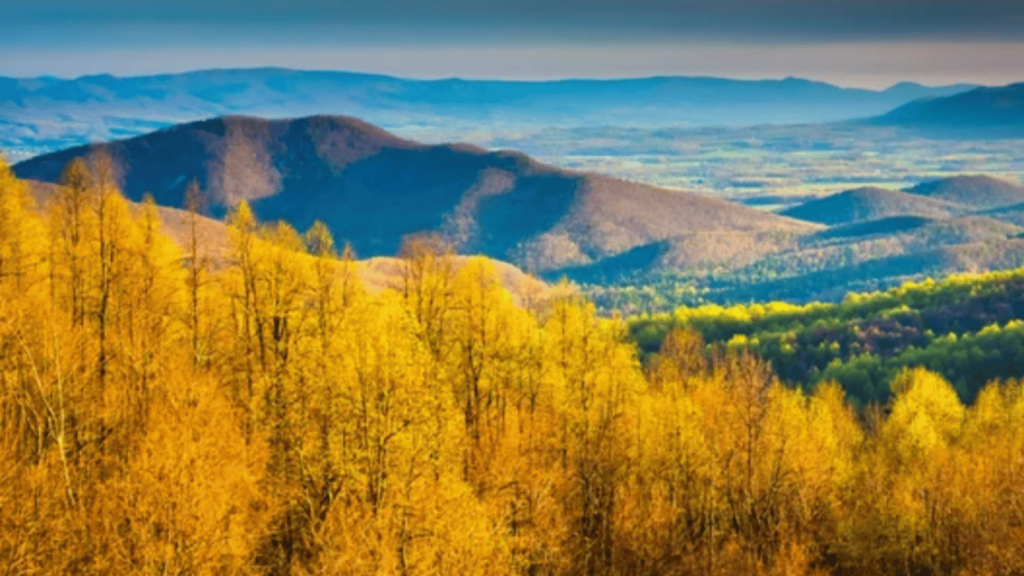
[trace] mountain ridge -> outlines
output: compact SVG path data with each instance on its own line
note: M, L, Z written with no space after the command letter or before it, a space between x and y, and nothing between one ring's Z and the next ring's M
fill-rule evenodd
M1024 202L1024 186L989 176L977 174L978 175L962 175L924 182L915 186L903 189L905 192L967 205L976 210L994 209Z
M778 212L790 217L835 227L881 221L896 218L948 219L971 214L998 216L1001 210L1012 211L1024 202L1024 185L981 174L963 174L955 176L929 180L898 190L870 186L851 189L819 198L811 199Z
M863 120L862 125L893 126L921 132L927 135L950 137L965 137L1018 138L1024 136L1024 82L998 87L979 87L957 94L917 99L894 109L887 113Z
M19 163L13 168L18 177L56 183L68 162L97 150L106 150L122 169L124 194L134 201L149 192L161 206L182 206L187 183L194 179L210 193L214 212L220 215L242 200L249 201L261 219L287 221L302 231L319 218L340 238L351 241L359 254L366 256L394 256L408 235L429 232L442 234L463 253L479 253L541 271L591 264L640 246L694 232L711 231L757 232L761 231L812 232L815 226L713 198L555 168L513 151L492 151L461 144L428 145L401 138L355 118L321 115L289 120L272 120L233 116L191 123L112 143L74 148Z
M230 114L286 118L322 113L356 116L391 129L426 125L436 127L462 121L481 128L491 124L535 127L605 124L690 125L694 126L833 121L877 115L919 97L953 94L971 87L967 85L940 86L896 85L884 90L844 88L817 81L794 79L741 80L694 76L661 76L615 79L573 79L542 81L441 79L421 80L355 72L307 71L279 68L209 70L144 76L89 75L76 78L0 78L0 146L32 155L77 145L138 135L160 127Z

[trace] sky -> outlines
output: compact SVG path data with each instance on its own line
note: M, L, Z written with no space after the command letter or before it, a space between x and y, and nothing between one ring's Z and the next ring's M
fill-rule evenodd
M806 77L851 86L884 87L897 82L1002 84L1024 80L1024 0L0 0L0 75L24 77L47 74L68 77L97 73L124 75L176 72L205 68L270 66L374 72L419 78L453 77L525 79L630 77L669 74L753 78Z

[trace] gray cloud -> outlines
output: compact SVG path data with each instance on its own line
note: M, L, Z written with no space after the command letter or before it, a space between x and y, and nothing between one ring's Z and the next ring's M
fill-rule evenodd
M348 33L389 38L460 39L531 37L539 39L592 40L858 41L897 40L970 41L1024 41L1024 3L1020 0L339 0L93 0L7 0L0 3L0 30L20 27L71 27L83 24L110 26L149 25L198 25L229 29L307 29L315 34Z
M203 68L271 65L301 68L360 70L416 77L554 78L690 74L747 77L805 76L851 85L883 86L906 79L936 84L964 81L998 84L1019 81L1024 73L1024 0L279 0L0 0L0 75L78 75L88 73L144 74Z
M207 68L279 66L294 68L363 71L419 78L442 78L456 76L467 78L541 79L576 77L606 78L670 74L760 78L805 77L851 86L882 88L907 80L933 85L967 82L1002 85L1023 80L1018 54L1024 49L1019 43L957 44L901 42L895 43L742 44L722 42L707 44L579 44L569 45L519 44L500 46L421 45L411 49L401 46L304 46L297 43L268 46L213 46L133 47L128 58L122 46L68 49L56 46L43 46L28 50L15 50L15 58L2 58L8 52L0 45L0 75L31 77L44 74L72 77L85 74L108 73L130 75L178 72Z

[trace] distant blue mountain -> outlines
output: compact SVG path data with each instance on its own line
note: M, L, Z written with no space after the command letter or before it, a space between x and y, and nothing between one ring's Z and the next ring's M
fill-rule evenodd
M911 102L883 115L866 120L865 124L895 126L914 130L937 136L960 136L1024 138L1024 82L1001 87L988 88L982 87L945 97L930 97Z
M277 118L317 114L345 114L359 117L394 130L409 125L442 126L459 121L485 129L498 125L508 127L626 125L655 126L693 126L823 122L878 115L915 99L950 95L974 88L966 84L933 88L905 82L882 91L842 88L820 82L791 78L779 80L736 80L706 77L658 77L610 80L511 81L464 80L412 80L380 75L263 68L201 71L178 74L120 78L108 75L86 76L75 79L44 77L28 79L0 78L0 146L38 153L83 143L142 134L157 127L227 114L243 114Z

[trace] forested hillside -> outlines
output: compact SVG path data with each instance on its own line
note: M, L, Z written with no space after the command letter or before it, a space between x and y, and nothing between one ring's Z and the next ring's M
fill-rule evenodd
M924 366L948 378L964 401L972 401L987 382L997 378L1015 378L1024 375L1024 270L977 275L959 275L940 282L930 280L907 284L884 292L849 294L841 304L811 304L799 306L779 302L725 307L714 305L677 309L673 314L639 317L630 322L631 332L646 353L656 353L667 332L677 327L695 330L710 344L751 351L770 362L783 380L809 389L822 382L837 381L859 405L890 400L891 384L905 367Z
M25 187L0 166L0 569L11 574L667 575L1014 574L1024 572L1024 484L1024 383L1013 381L987 386L968 409L940 376L919 369L899 372L887 410L856 415L837 385L825 384L808 391L783 385L767 365L737 347L710 353L693 332L673 331L645 368L622 320L598 318L592 305L569 293L517 306L484 260L457 267L453 256L424 240L405 247L401 285L372 296L322 224L302 234L284 224L259 224L244 201L230 214L227 256L214 263L189 233L181 250L165 233L152 204L136 216L114 185L109 161L72 162L47 204L36 207ZM972 289L953 284L855 300L841 307L775 311L763 317L849 322L856 307L880 314L886 298L953 306L973 301Z
M695 233L690 252L720 256L703 260L691 255L688 265L674 265L662 256L662 266L637 266L615 275L608 264L590 274L573 274L572 279L582 283L584 292L605 312L616 311L628 314L669 312L680 306L721 305L779 300L798 303L839 302L850 292L869 292L891 289L911 281L954 274L1017 269L1024 264L1024 185L983 175L964 175L925 182L900 190L863 187L808 201L780 212L793 218L830 225L827 229L800 235L777 236L773 241L741 241L733 235L726 244L734 251L723 254L718 236ZM677 247L676 254L687 252Z

